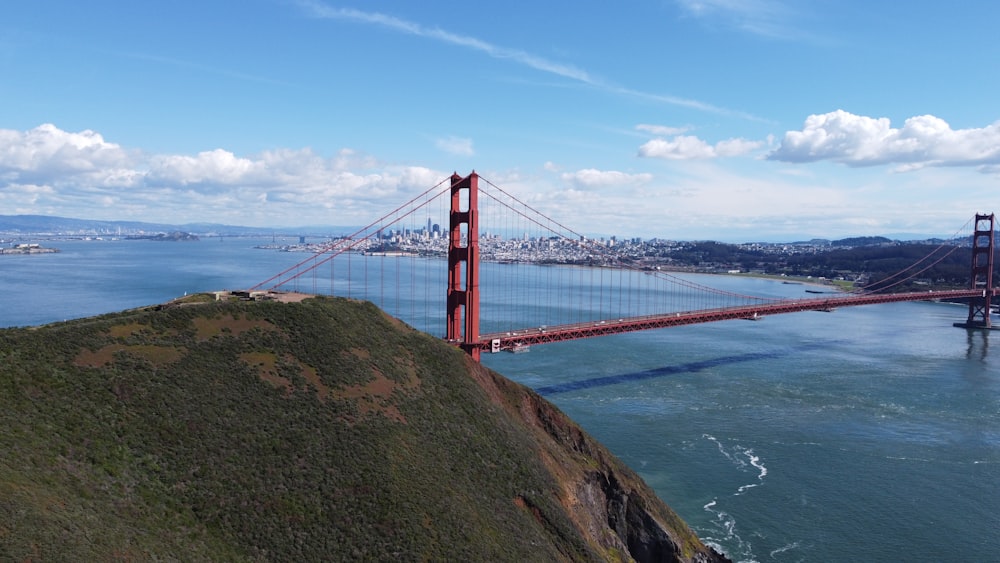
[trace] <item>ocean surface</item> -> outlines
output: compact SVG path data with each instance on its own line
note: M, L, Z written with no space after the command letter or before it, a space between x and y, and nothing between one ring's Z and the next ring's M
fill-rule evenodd
M938 303L903 303L774 316L758 322L733 321L612 336L534 347L528 353L485 355L483 363L545 395L634 469L705 539L738 561L1000 561L1000 332L968 331L951 326L966 317L965 307ZM62 250L57 254L0 256L0 327L36 325L164 302L186 293L250 287L299 262L305 255L252 248L272 239L225 238L186 242L128 241L39 241ZM427 329L443 316L443 289L436 286L415 291L417 298L372 294L375 301L404 301L414 326ZM704 283L746 293L797 296L805 287L761 280L713 276ZM334 287L364 298L356 280L350 287L333 272ZM393 273L418 284L432 285L422 275ZM357 261L354 275L386 258Z

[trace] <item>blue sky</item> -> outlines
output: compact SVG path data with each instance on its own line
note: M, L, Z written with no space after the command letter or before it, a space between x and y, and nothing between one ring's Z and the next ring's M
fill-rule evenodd
M1000 210L1000 103L1000 42L995 40L1000 3L987 1L667 0L620 2L336 2L321 0L270 0L153 2L16 0L0 5L0 214L44 214L87 218L277 226L364 224L453 173L476 172L569 227L586 234L740 241L905 233L951 235L976 212Z

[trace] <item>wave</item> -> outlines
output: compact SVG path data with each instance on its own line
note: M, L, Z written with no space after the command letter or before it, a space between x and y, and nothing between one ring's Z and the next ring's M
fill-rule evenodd
M714 515L713 521L714 527L713 532L722 535L719 539L708 534L701 534L704 540L713 545L720 543L734 547L727 555L733 559L742 563L756 562L751 543L745 540L739 535L735 517L718 507L718 498L714 499L703 506L704 510ZM749 471L753 468L757 473L757 481L739 486L733 496L739 496L752 488L760 486L768 474L768 469L762 461L760 456L755 454L753 448L749 448L736 444L728 448L715 436L705 433L702 438L715 444L721 455L740 471Z
M908 414L911 410L909 407L889 402L879 402L878 405L882 410L892 414Z
M800 547L800 542L794 542L784 546L771 551L769 555L773 558L775 555L789 551L793 549L796 549Z
M748 456L751 465L759 470L758 480L763 481L764 477L766 477L768 473L768 468L761 463L759 456L753 455L753 449L748 449L743 453Z
M762 462L760 456L755 455L753 448L746 448L738 444L734 445L731 452L715 437L706 433L702 437L716 444L719 451L725 458L734 464L739 469L744 470L749 466L755 468L758 472L757 478L758 482L745 484L739 487L734 495L739 495L750 489L761 485L768 474L768 469Z
M925 462L929 463L931 462L935 462L938 460L924 458L920 458L900 456L894 456L888 455L883 457L886 459L901 461L908 461Z
M724 456L732 462L732 458L718 439L713 436L709 434L703 434L702 437L716 444L720 452Z
M753 483L740 486L735 494L737 496L752 488L756 487L763 483L764 479L768 473L768 468L761 463L759 456L754 455L752 449L746 449L741 453L746 456L749 460L750 465L758 470L758 476L757 476L759 483Z
M752 552L752 546L749 542L745 542L736 531L736 522L734 517L724 511L715 509L718 499L714 499L703 506L704 510L714 515L715 531L721 531L724 535L719 539L700 530L698 534L703 542L714 547L740 563L758 563ZM730 550L726 550L721 547L723 543L737 548L736 555Z

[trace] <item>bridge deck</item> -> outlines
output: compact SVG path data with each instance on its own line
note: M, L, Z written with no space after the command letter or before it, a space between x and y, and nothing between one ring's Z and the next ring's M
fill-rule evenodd
M507 332L481 335L478 344L480 350L490 352L515 350L533 345L636 331L738 319L756 320L765 316L806 311L830 311L836 308L898 302L951 300L984 297L984 290L978 289L954 290L881 294L849 295L834 297L813 298L788 300L766 304L663 314L630 318L610 319L593 322L529 328ZM993 295L997 294L998 290L992 290Z

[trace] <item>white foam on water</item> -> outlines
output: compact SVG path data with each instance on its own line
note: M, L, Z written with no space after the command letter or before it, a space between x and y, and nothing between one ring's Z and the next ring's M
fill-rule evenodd
M879 407L891 414L907 414L910 410L908 407L894 403L888 402L880 402ZM887 415L883 414L881 415L883 418Z
M749 459L751 465L759 470L758 480L763 481L764 477L768 474L768 470L760 461L759 456L753 455L753 449L747 449L744 453Z
M735 545L736 553L725 553L732 559L741 563L757 563L757 559L753 556L752 544L742 539L738 532L735 518L727 512L718 508L718 500L715 498L703 506L704 510L714 515L715 531L723 533L722 537L716 538L706 535L702 540L718 543L723 542L730 546ZM761 460L760 456L754 454L754 450L737 444L727 449L718 438L706 433L701 436L705 439L714 443L721 454L740 471L748 471L751 467L757 470L757 482L746 484L739 487L733 496L738 496L750 489L761 485L768 474L768 469Z
M757 478L758 482L746 484L739 487L734 495L738 496L750 489L761 485L768 474L768 469L762 462L760 456L754 454L753 448L745 448L739 445L734 446L735 457L727 454L727 458L734 462L739 468L746 468L748 463L750 467L755 468L758 472Z
M716 444L721 454L727 459L734 462L734 458L727 452L725 448L719 440L713 436L709 434L703 434L702 437Z
M800 542L794 542L784 546L771 551L769 555L773 558L777 554L783 553L800 547Z
M704 510L714 515L714 527L713 532L721 532L723 536L718 538L698 532L701 540L739 563L759 563L753 554L751 544L743 540L737 531L736 519L727 512L715 508L718 503L716 498L703 506ZM727 552L720 547L723 542L731 546L735 544L737 552L733 553Z
M885 459L888 459L900 461L907 461L928 462L935 462L936 460L924 458L907 457L897 456L885 456Z

